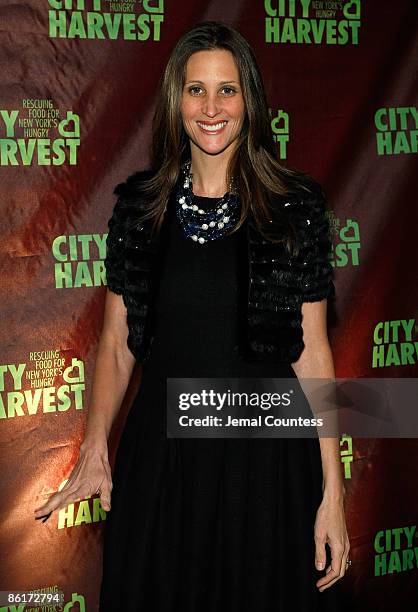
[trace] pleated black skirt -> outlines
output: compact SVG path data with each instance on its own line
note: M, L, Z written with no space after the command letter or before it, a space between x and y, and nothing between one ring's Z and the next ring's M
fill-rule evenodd
M322 471L318 439L167 439L161 428L161 401L164 391L162 383L150 377L144 380L128 416L118 450L113 478L112 507L107 517L104 536L103 574L100 597L100 612L141 612L149 609L155 612L260 612L264 611L289 612L340 611L340 583L320 593L314 583L325 573L315 569L314 526L316 511L321 501Z

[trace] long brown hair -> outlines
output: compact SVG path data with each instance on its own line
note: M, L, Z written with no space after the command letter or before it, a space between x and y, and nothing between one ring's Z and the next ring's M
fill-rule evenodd
M153 219L153 229L159 231L169 197L179 177L182 163L190 158L190 148L189 139L184 129L180 109L181 98L185 80L187 61L193 53L204 50L223 49L231 52L238 68L245 106L245 116L241 133L235 150L229 161L227 172L227 185L232 177L241 201L241 216L233 232L240 227L251 211L259 229L267 239L274 240L279 237L274 235L274 222L281 218L279 207L274 205L274 196L287 194L291 185L304 187L303 174L284 167L277 161L277 152L271 129L271 120L261 75L253 51L244 37L236 30L221 22L207 21L197 25L184 34L178 41L171 54L159 85L157 102L153 122L152 161L153 174L142 187L150 196L144 217ZM292 230L290 226L285 240L288 246L292 243Z

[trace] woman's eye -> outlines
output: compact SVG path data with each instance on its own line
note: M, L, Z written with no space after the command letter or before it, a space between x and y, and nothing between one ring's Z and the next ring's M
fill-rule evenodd
M191 86L188 88L188 92L192 95L197 96L201 95L205 93L205 90L200 86ZM224 86L219 90L222 95L230 96L236 93L236 89L234 87L228 86Z

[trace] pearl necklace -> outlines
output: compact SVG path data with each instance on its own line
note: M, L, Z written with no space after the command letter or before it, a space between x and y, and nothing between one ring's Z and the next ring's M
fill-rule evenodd
M195 197L192 190L192 175L190 172L191 161L187 161L181 168L183 176L179 183L179 186L176 193L176 214L182 228L186 237L200 244L210 241L218 239L226 234L237 223L239 216L239 199L233 188L232 182L230 183L228 192L217 202L214 208L205 211L196 204Z

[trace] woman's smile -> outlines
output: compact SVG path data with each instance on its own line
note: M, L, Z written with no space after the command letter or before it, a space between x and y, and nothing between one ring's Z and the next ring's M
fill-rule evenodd
M198 127L205 133L211 135L218 134L222 132L226 126L229 121L219 121L215 123L204 121L196 121Z

